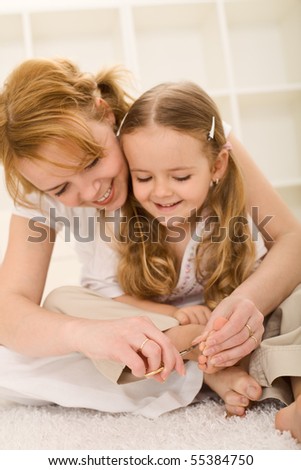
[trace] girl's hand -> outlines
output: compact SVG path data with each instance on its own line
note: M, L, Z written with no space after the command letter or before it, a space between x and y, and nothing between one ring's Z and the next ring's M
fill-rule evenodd
M159 368L164 363L164 368L161 373L153 376L154 379L161 382L165 380L174 369L181 375L185 376L185 370L183 361L180 355L167 336L163 333L146 317L134 317L108 321L102 321L82 319L77 319L73 322L73 348L92 359L109 359L127 365L134 375L138 377L142 377L146 374Z
M199 360L199 367L207 373L213 373L222 368L231 366L252 352L260 343L264 330L263 323L264 317L260 311L256 308L255 304L248 299L237 296L230 296L221 301L212 313L203 334L194 340L192 344L200 343L200 348L201 354ZM216 330L214 327L214 323L218 317L223 317L228 320L222 327Z
M211 315L211 310L207 306L201 305L193 305L195 306L190 306L179 308L172 316L177 319L181 325L194 324L207 325L209 319Z

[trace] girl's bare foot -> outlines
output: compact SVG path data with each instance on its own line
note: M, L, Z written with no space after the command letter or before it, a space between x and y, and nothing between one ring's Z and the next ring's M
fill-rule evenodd
M206 342L202 342L204 343L200 343L200 345L199 349L201 352L198 359L199 367L204 373L211 374L215 373L221 370L222 369L211 364L210 363L210 357L206 356L202 354L206 346ZM220 329L225 325L228 320L226 318L222 317L218 317L214 322L213 327L213 331L208 335L210 336L214 331L218 331Z
M260 385L244 370L238 366L234 366L221 370L213 374L204 374L204 382L224 400L227 412L231 415L243 416L247 407L248 407L251 401L255 401L260 398L262 391Z
M301 395L299 395L295 401L288 406L284 408L277 412L275 419L275 426L277 430L284 431L290 431L293 437L297 439L301 443Z
M190 347L194 338L202 333L204 329L204 325L196 324L190 324L186 325L180 325L172 328L165 332L174 345L178 350L178 351L182 351ZM198 361L199 351L197 347L193 351L183 357L185 360L189 360Z

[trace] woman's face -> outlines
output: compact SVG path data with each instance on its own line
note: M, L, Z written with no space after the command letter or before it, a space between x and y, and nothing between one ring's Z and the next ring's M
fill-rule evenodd
M77 172L69 169L56 166L55 163L63 165L74 164L74 157L75 147L67 144L63 146L56 143L43 145L38 151L49 161L34 161L23 157L18 164L18 169L24 178L25 178L39 190L59 200L66 206L71 207L86 206L113 211L118 209L124 204L127 197L128 185L128 169L117 139L110 124L102 122L90 121L88 125L97 143L104 149L105 154L104 158L95 159L92 163L82 170Z

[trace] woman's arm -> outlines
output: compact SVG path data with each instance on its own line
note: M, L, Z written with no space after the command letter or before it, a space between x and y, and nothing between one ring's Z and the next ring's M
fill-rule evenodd
M176 369L181 374L185 373L183 362L176 350L167 337L146 318L130 318L112 321L93 320L78 318L47 310L39 306L42 296L53 247L54 234L52 229L43 225L43 233L47 235L43 241L29 241L28 238L37 235L29 229L28 219L13 215L11 222L9 240L6 254L0 269L0 344L26 355L38 357L68 354L74 352L80 352L87 356L96 359L110 359L126 364L132 370L134 375L143 376L148 368L157 368L164 356L165 369L162 378L166 378L172 370ZM137 352L141 344L147 336L150 340L148 346L149 354L146 365Z
M259 343L262 335L262 323L260 319L261 312L265 316L278 306L292 291L301 281L300 259L301 255L301 226L256 165L242 144L231 134L229 139L232 144L234 152L241 167L246 183L248 209L254 221L265 240L268 252L256 271L245 281L227 298L223 300L213 312L204 333L198 340L207 338L209 331L213 330L213 322L218 317L223 316L229 319L226 325L218 331L211 334L207 342L206 355L221 359L218 365L222 367L232 365L256 348L256 343L249 336L248 328L244 327L248 323Z
M265 315L269 313L283 301L301 281L300 261L301 257L301 225L271 185L258 168L246 150L236 137L231 134L230 139L235 154L241 167L245 179L248 209L255 223L265 239L265 243L269 251L255 273L236 289L235 294L244 295L254 302L261 312Z

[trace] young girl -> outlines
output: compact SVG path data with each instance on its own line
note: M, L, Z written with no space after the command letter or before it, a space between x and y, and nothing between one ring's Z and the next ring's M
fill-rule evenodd
M155 305L152 301L184 308L170 314L185 323L190 323L192 331L196 331L199 323L205 325L210 315L208 308L213 309L226 298L252 274L267 251L263 241L246 209L243 180L230 145L226 140L222 121L214 103L206 93L195 84L189 82L177 84L162 84L143 94L131 107L120 128L121 143L129 165L132 183L127 204L124 210L125 217L121 226L119 242L115 244L116 251L110 253L111 245L102 239L97 247L103 253L108 249L103 263L98 263L97 252L84 283L101 294L129 304L154 311L162 311L161 304ZM213 376L205 373L205 382L225 399L228 411L242 415L244 410L243 399L248 403L248 397L238 397L233 384L242 380L243 372L238 368L232 367ZM245 329L249 340L257 348L260 338L256 338L248 322ZM187 348L190 344L186 335L174 338L175 343ZM290 423L289 427L300 440L300 428ZM113 239L116 234L116 226L106 232ZM225 392L232 388L231 397ZM277 416L277 427L282 429ZM220 365L212 360L213 367ZM296 360L296 351L291 357Z
M113 239L118 227L107 224L106 238L102 235L95 256L85 273L83 284L99 293L144 309L175 316L182 324L189 324L186 329L174 330L170 336L180 351L189 347L196 334L207 324L210 313L222 299L230 295L255 269L255 262L260 260L267 252L262 238L246 211L243 181L229 144L224 137L224 128L217 109L212 100L197 85L187 83L176 85L161 85L146 93L133 104L121 127L121 143L129 164L132 181L129 200L124 210L120 230L120 243L116 242L116 251L112 253L109 238ZM207 382L224 397L224 391L214 385L218 376L207 377ZM247 339L256 348L261 337L252 333ZM186 357L196 359L198 355L196 351ZM98 262L100 253L104 254L102 263ZM244 412L243 408L238 406L238 415Z

